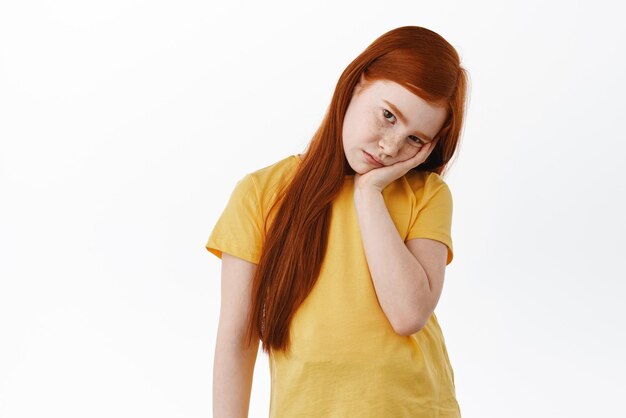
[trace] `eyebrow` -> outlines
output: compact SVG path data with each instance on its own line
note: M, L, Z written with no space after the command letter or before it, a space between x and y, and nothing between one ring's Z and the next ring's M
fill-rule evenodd
M406 122L408 122L406 118L398 108L393 104L384 99L382 99L391 109L394 113L398 115L398 116L404 124L409 124ZM429 142L433 141L431 140L433 139L419 131L415 131L415 133L419 136L420 136L428 142Z

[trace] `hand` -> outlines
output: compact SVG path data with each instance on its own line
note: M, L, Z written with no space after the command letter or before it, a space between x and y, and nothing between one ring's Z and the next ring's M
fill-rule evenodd
M355 190L359 188L373 188L380 192L391 183L404 175L411 169L420 165L427 159L431 152L435 141L433 141L422 146L415 156L407 160L397 162L388 166L375 168L364 174L355 173Z

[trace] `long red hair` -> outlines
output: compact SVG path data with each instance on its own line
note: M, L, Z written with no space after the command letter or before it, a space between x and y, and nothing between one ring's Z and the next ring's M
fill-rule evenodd
M468 76L465 69L461 67L458 53L443 37L425 27L405 26L391 30L379 37L348 65L339 78L329 107L292 179L278 195L270 211L277 210L274 221L265 225L266 232L260 259L253 279L251 305L245 341L250 344L253 338L261 338L263 352L273 350L287 352L290 346L289 327L295 312L311 291L318 277L326 249L332 203L344 184L344 177L355 173L348 163L343 150L341 133L344 115L362 74L369 81L384 79L398 83L428 102L447 105L448 116L436 138L436 145L425 162L412 170L425 170L441 174L456 151L464 118Z

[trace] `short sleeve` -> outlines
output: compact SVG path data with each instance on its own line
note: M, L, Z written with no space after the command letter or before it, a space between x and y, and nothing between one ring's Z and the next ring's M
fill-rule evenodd
M453 247L451 235L451 229L453 208L452 195L448 186L437 173L430 173L426 181L422 196L417 196L416 211L415 218L411 220L411 225L406 240L417 238L427 238L437 240L445 244L448 248L448 252L446 265L450 264L453 258Z
M226 206L214 227L205 246L207 250L221 259L223 251L256 264L259 262L262 242L261 213L258 192L253 176L248 174L237 182Z

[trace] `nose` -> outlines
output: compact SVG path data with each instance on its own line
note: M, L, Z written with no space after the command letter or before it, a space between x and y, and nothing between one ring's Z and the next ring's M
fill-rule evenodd
M382 138L379 142L379 146L383 151L383 152L391 157L395 157L403 146L404 142L402 138L395 136L389 136L391 137Z

